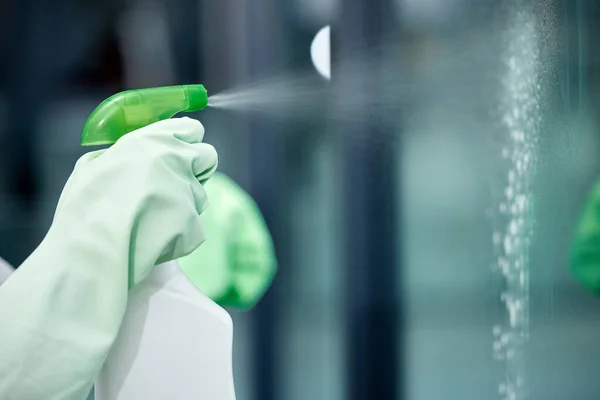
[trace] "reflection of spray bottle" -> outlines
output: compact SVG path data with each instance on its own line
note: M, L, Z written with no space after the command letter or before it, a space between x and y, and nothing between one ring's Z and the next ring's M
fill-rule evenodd
M119 334L95 384L95 400L124 400L185 399L191 398L235 400L232 372L232 323L229 314L199 291L186 277L175 260L155 267L148 278L130 292L126 313ZM91 115L85 124L82 136L82 145L112 144L125 134L154 122L172 117L179 112L202 110L208 104L207 93L202 85L187 85L127 91L117 94L104 101Z

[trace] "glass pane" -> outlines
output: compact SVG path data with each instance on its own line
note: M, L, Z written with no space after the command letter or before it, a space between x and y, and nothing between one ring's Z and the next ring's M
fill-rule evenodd
M600 399L596 373L600 358L600 308L597 295L600 246L594 194L600 170L600 78L600 3L594 0L291 0L143 2L94 2L54 1L52 8L39 0L30 0L0 9L1 33L24 40L3 44L0 86L0 257L17 266L35 249L52 222L58 198L77 158L87 151L79 146L80 129L93 108L110 94L130 87L199 82L226 104L191 115L205 124L206 138L219 152L219 170L233 179L256 201L274 239L279 271L266 296L250 311L231 310L234 322L234 372L239 400L308 399L312 400L551 399ZM331 51L318 63L311 59L311 43L324 26L331 25Z

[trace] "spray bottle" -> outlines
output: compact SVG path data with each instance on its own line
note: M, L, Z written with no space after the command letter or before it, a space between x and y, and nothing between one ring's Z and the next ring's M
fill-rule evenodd
M125 316L117 339L95 383L95 400L209 399L235 400L232 369L232 322L228 313L199 291L187 278L176 261L156 266L148 278L130 292ZM125 91L108 98L95 109L87 120L82 133L82 145L111 145L124 135L143 126L171 117L180 112L200 111L208 105L207 93L203 85L186 85Z

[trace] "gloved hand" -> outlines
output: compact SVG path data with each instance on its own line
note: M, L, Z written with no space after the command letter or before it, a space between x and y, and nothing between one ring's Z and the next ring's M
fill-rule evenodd
M592 189L586 202L575 232L573 245L571 252L571 268L574 275L587 289L600 296L600 181Z
M126 135L108 150L89 153L79 160L62 193L52 225L41 244L0 289L0 398L4 400L70 399L79 400L85 399L118 333L127 303L128 289L143 280L155 265L185 256L197 248L204 239L199 215L208 204L202 185L213 173L217 165L217 155L213 147L202 143L204 129L198 121L183 118L161 121Z
M0 259L0 286L5 282L14 271L12 267L5 261L1 258Z
M267 290L276 272L276 260L271 236L259 209L251 197L245 191L224 174L215 173L205 187L211 201L211 206L201 216L208 235L208 240L191 254L179 260L181 268L191 281L206 295L223 307L232 307L240 309L248 309L255 305Z

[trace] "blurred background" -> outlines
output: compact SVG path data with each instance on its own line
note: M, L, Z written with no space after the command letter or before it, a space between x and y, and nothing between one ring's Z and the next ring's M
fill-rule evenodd
M234 363L238 400L435 399L499 399L507 365L493 358L493 327L505 322L507 312L500 299L504 278L495 270L494 223L508 171L501 157L510 135L501 126L503 107L525 107L537 123L525 133L535 150L529 195L535 205L528 217L533 227L528 265L529 326L524 369L529 399L600 399L600 301L588 294L570 277L567 260L572 231L587 192L600 174L600 49L596 45L600 24L600 3L593 0L290 0L215 1L197 0L2 0L0 10L0 256L18 266L39 243L48 228L61 190L80 154L79 137L85 119L99 102L121 89L203 82L212 94L281 70L312 71L309 46L319 28L332 24L333 96L320 112L301 119L292 111L277 116L207 109L198 115L220 155L220 168L255 197L273 234L280 268L273 286L262 302L249 313L232 313L235 328ZM335 79L341 60L351 58L357 48L383 48L351 81ZM522 75L509 75L521 63L535 97L533 109L508 91ZM367 77L408 83L388 86L383 112L374 112L371 99L379 97L381 87L366 87L360 82ZM376 67L378 57L398 59L393 75ZM366 111L346 119L348 95Z

